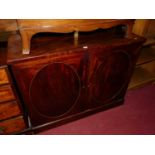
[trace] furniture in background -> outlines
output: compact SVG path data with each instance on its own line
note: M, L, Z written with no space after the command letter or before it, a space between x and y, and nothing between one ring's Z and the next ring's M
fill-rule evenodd
M0 42L7 42L8 38L11 34L17 34L15 33L19 30L18 29L17 23L15 19L0 19Z
M74 35L75 41L77 40L78 36L78 32L82 32L91 31L95 30L99 28L108 28L113 27L119 25L126 25L126 37L130 37L132 31L133 23L134 23L133 20L118 20L108 19L104 20L92 19L74 19L70 20L62 19L44 20L38 19L32 20L18 19L17 21L19 30L22 38L22 53L25 54L29 54L30 52L30 44L32 36L37 33L44 32L64 33L75 32Z
M134 33L141 36L145 37L147 39L143 46L142 50L141 48L141 53L136 65L136 67L128 89L135 88L142 86L151 82L155 83L155 20L144 19L142 20L138 19L140 20L136 20L134 25L133 28L133 33Z
M12 78L9 71L8 67L6 63L6 48L2 48L2 44L1 43L0 54L0 134L14 134L23 130L26 128L25 122L24 122L22 109L23 109L20 104L20 101L17 94L14 83L13 84Z

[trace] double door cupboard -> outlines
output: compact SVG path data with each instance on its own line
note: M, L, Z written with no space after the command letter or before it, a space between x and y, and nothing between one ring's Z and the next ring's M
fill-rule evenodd
M119 105L123 103L125 94L139 54L139 50L145 39L133 34L129 37L125 37L124 28L120 27L106 29L100 29L89 32L79 32L78 44L74 42L73 33L43 33L37 34L32 38L31 43L30 53L26 55L22 54L22 41L20 35L14 35L9 39L8 50L8 65L17 83L17 86L19 90L27 109L31 124L31 129L36 130L49 125L54 126L100 111Z

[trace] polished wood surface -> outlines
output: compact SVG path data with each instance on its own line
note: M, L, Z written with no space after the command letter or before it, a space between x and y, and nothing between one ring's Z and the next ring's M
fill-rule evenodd
M118 34L116 29L111 28L110 31L98 30L91 32L79 33L79 37L78 44L75 45L72 33L64 34L45 34L37 35L32 38L31 52L28 56L21 53L22 49L22 45L21 38L17 35L12 36L9 40L8 49L8 63L10 66L21 93L26 105L31 121L33 127L51 122L57 122L61 122L66 120L71 117L75 118L81 114L87 114L88 111L94 111L99 108L103 109L114 105L122 103L130 79L137 59L139 55L139 49L144 41L144 38L133 35L126 37L123 31Z
M16 99L15 98L14 94L11 87L12 86L7 85L5 86L1 86L0 89L0 102L8 101Z
M103 30L95 30L97 31L79 33L79 39L77 44L74 44L74 42L73 33L69 33L65 34L61 33L45 33L36 35L32 38L31 42L32 44L31 49L31 53L27 55L23 55L22 52L22 43L20 35L13 35L9 38L8 49L7 61L9 62L14 61L21 59L29 59L33 57L38 57L38 55L48 55L50 54L52 50L53 55L55 52L57 55L61 55L61 52L64 51L79 49L83 49L85 45L90 46L94 44L100 44L105 45L118 44L125 42L134 42L138 39L136 35L132 34L131 39L127 38L124 36L124 32L121 32L121 34L110 32L107 32ZM115 32L115 29L113 30L114 29L111 30ZM11 45L16 44L13 46Z
M0 43L0 134L10 134L15 132L19 132L27 127L23 118L24 117L21 117L23 114L22 106L21 105L16 91L14 82L7 64L6 58L7 60L7 42L4 42Z
M127 26L126 35L128 37L130 36L132 32L133 20L127 20L103 19L63 19L59 19L37 20L30 20L20 19L16 21L18 21L18 25L19 29L22 39L22 49L23 47L22 53L24 54L28 54L30 53L30 49L31 39L34 34L41 32L49 32L66 33L73 32L90 31L95 30L100 28L105 29L113 27L119 25L123 25Z
M138 35L142 36L146 35L146 34L148 30L149 23L150 23L148 19L139 19L135 20L135 23L133 27L133 33L137 34Z
M134 63L134 59L131 54L130 51L136 49L130 49L129 45L128 47L122 47L122 50L118 49L121 47L115 47L115 50L100 48L102 49L96 49L96 51L94 51L94 55L92 55L92 67L94 68L91 68L92 76L90 79L90 84L89 84L91 100L92 107L102 106L102 105L112 101L112 99L113 99L120 95L122 91L126 86L127 82L128 84L128 79L131 73L132 67Z
M116 26L121 24L123 25L127 25L132 23L133 25L133 20L125 20L119 19L121 20L109 19L47 19L32 19L34 20L26 19L19 19L17 20L19 27L19 29L33 29L35 32L35 28L37 33L38 30L36 29L40 29L40 31L41 32L46 32L46 30L50 30L52 32L71 32L76 30L79 31L90 31L95 30L99 28L108 28ZM42 31L41 30L42 28Z
M11 34L15 34L18 29L17 22L15 19L0 19L0 42L3 42L8 40L8 38Z
M1 104L0 105L0 120L2 120L10 118L14 116L17 116L21 114L21 112L18 105L16 101L10 101L12 102L8 102Z
M155 44L155 20L153 19L137 19L133 27L133 32L141 36L145 36L146 37L146 41L143 45L143 48L141 49L141 53L136 65L136 70L135 68L134 74L131 81L129 88L135 88L140 87L146 84L155 82L155 69L154 71L155 65Z
M5 68L0 68L0 85L4 84L8 84L9 82L9 81Z
M76 103L79 97L80 93L80 83L79 78L77 74L72 67L69 66L64 63L54 63L46 66L39 71L34 77L30 85L30 95L31 101L34 105L39 113L40 113L46 116L46 115L50 117L55 117L61 115L63 115L69 111ZM46 107L41 103L46 103ZM54 101L52 105L51 101ZM42 88L47 88L45 89L40 89ZM38 89L37 94L36 93L36 89L37 91ZM44 81L45 82L40 82L40 81ZM37 97L40 96L40 98ZM57 95L60 94L62 95Z
M155 24L155 20L153 19L138 19L134 21L136 22L135 23L133 27L133 33L137 34L138 35L147 37L148 39L152 37L152 39L155 35L155 28L154 30Z
M20 131L24 130L26 127L23 119L22 116L18 116L20 117L13 118L5 121L1 121L0 124L0 134L13 134Z
M17 23L18 22L14 19L0 19L0 32L13 31L14 31L18 30Z

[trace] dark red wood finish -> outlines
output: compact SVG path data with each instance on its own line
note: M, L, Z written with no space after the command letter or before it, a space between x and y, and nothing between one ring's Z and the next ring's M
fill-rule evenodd
M144 41L144 39L135 35L129 38L126 38L122 35L117 35L110 32L98 31L92 32L90 33L84 33L79 35L79 41L78 45L74 45L73 42L72 34L61 34L57 35L53 34L41 37L37 36L32 39L31 55L21 55L21 41L18 35L10 38L8 52L8 62L10 65L23 98L28 109L28 112L31 120L32 126L42 125L48 122L53 122L53 124L63 120L67 120L70 116L76 119L77 115L86 114L91 111L108 106L111 107L111 104L120 104L120 101L123 101L125 93L137 59L139 54L139 49Z

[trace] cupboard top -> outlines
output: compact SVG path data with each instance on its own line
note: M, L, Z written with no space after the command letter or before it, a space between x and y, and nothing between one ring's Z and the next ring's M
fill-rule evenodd
M137 43L143 43L145 39L136 35L133 34L131 38L125 38L121 35L113 35L112 33L104 32L100 32L103 30L97 30L99 31L83 33L79 35L79 40L77 44L74 44L73 40L72 33L66 34L39 34L35 36L32 39L31 53L28 55L23 55L21 51L22 51L22 43L21 39L19 35L13 35L9 38L8 45L8 49L7 62L10 63L17 60L17 61L23 59L28 59L36 57L43 55L47 55L51 54L56 56L57 55L61 56L60 55L65 52L69 52L69 53L73 51L85 50L85 47L89 49L99 47L109 48L113 46L117 46L126 45Z

